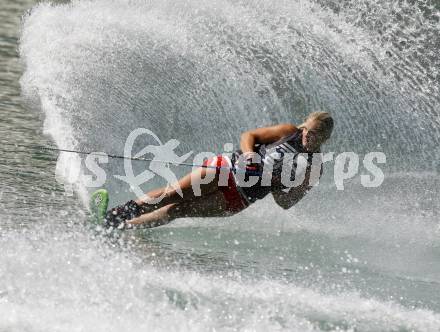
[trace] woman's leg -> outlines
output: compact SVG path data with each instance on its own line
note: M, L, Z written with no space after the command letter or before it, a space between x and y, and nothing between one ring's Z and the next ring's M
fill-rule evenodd
M227 203L222 192L218 190L201 197L196 197L191 200L185 200L178 203L173 203L162 207L154 211L133 219L126 223L136 225L145 224L154 227L166 224L177 218L192 217L211 217L230 216L235 213L226 210Z
M122 206L116 207L108 211L104 220L104 224L109 227L117 227L126 220L133 220L133 218L138 218L150 212L161 208L168 205L203 197L211 193L219 190L219 184L227 185L230 172L229 168L223 168L219 171L215 168L200 167L182 178L175 184L171 187L160 188L150 192L146 196L139 198L136 202L131 201ZM214 159L219 165L222 159ZM180 196L177 189L182 192L183 197ZM193 188L198 188L198 193L194 192ZM153 201L157 198L157 203ZM157 219L163 218L159 216Z
M205 168L201 167L197 169L181 178L174 186L160 188L149 192L144 196L136 200L137 204L142 206L148 210L155 210L170 204L176 203L201 197L218 190L220 176L228 176L229 172L219 172L214 168ZM155 204L149 204L151 198L156 199L164 195L161 201ZM208 175L214 179L208 183L199 183ZM201 194L200 196L196 196L193 189L194 186L199 186ZM179 195L175 187L179 187L182 191L183 197Z

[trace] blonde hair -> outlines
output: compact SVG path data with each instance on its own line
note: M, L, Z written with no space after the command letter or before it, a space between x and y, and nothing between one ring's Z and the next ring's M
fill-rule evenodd
M304 123L299 126L299 128L301 128L305 126L305 122L309 120L313 120L317 123L317 127L316 129L323 142L324 142L330 138L334 126L334 122L333 119L329 113L327 112L311 112L307 117Z

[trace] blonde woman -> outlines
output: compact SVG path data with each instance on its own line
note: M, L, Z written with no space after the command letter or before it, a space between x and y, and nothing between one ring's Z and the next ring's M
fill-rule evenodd
M287 210L297 203L313 186L309 183L311 164L314 153L319 153L322 144L330 138L334 125L332 117L326 112L314 112L307 117L304 123L298 126L291 124L281 124L252 130L242 133L240 143L240 150L233 153L231 158L220 155L205 162L202 167L185 176L171 187L160 188L149 192L145 196L108 211L104 222L105 226L121 228L137 225L152 227L165 224L177 218L188 217L197 217L230 216L239 212L271 193L279 206ZM295 178L298 155L305 154L307 158L307 167L303 183L287 188L282 178L283 171L282 167L286 165L288 155L290 164L289 181ZM213 180L208 183L202 180L209 175ZM201 188L197 195L194 191L194 187ZM179 195L176 188L180 188L183 197ZM157 197L163 197L160 202L156 202ZM322 166L320 163L320 172L319 177L322 173Z

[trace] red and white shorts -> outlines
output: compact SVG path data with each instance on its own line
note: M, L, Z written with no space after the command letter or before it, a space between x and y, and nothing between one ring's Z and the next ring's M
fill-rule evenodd
M232 163L229 157L220 155L209 159L204 162L203 166L219 167L217 169L217 174L219 174L222 167L229 168L228 173L228 181L227 186L223 186L219 185L219 190L223 193L226 203L226 210L230 212L238 212L244 209L248 206L243 199L241 195L238 191L232 171Z

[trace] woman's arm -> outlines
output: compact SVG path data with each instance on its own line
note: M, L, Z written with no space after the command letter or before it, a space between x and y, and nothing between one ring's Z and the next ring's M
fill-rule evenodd
M290 135L294 133L298 130L294 125L290 124L279 124L279 125L268 127L259 128L245 132L241 135L240 146L241 149L244 154L254 152L254 148L255 144L265 144L272 143L286 136Z
M302 185L298 187L291 188L287 193L281 190L273 191L272 193L275 201L278 205L284 209L289 209L301 200L305 195L310 188L311 187L304 186Z
M278 205L284 209L288 209L290 208L300 201L313 186L316 185L316 179L311 182L310 178L311 176L311 170L309 167L306 171L305 177L301 185L294 187L290 188L290 190L286 192L286 191L279 187L271 191L273 195L275 201ZM323 173L322 163L321 165L319 179Z

